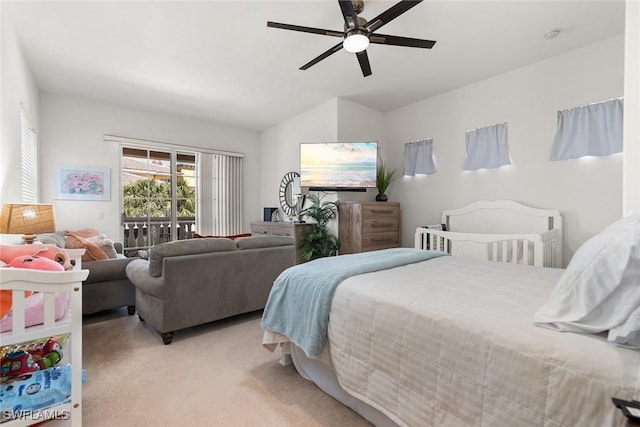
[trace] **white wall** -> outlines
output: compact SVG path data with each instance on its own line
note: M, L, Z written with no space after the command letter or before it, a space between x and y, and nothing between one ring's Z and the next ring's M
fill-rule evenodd
M625 28L625 118L631 118L624 121L624 154L623 177L623 214L633 212L640 215L640 122L638 118L640 114L640 2L627 0L625 17L626 21Z
M384 141L384 116L381 112L341 98L335 98L283 122L263 132L261 136L262 184L261 190L263 206L279 207L278 192L280 181L285 173L291 171L299 171L299 143L304 142L336 142L359 141L379 141L381 154L385 152ZM321 192L324 201L349 200L373 200L378 192L370 189L365 192ZM328 227L331 233L338 234L337 221L332 221ZM281 219L288 220L284 215L280 209ZM261 215L255 219L262 219Z
M21 202L21 126L20 111L22 106L38 129L38 91L24 58L6 13L3 13L4 4L0 1L0 99L0 202Z
M260 153L261 165L260 194L261 207L279 207L279 185L285 173L292 171L299 172L299 143L304 142L332 142L337 141L337 99L334 98L316 107L291 118L263 132L260 138ZM262 220L262 211L255 213L254 220ZM280 209L281 219L286 218Z
M392 148L389 166L402 169L404 143L430 137L434 138L434 154L438 173L429 176L405 177L388 191L390 198L401 202L403 246L412 246L414 229L422 224L439 223L442 209L457 208L476 200L512 199L534 207L560 209L565 221L565 238L564 259L565 265L579 245L620 216L622 207L622 155L555 162L548 161L556 123L557 110L623 96L624 37L619 36L518 69L390 112L386 122L386 139ZM497 169L470 172L462 170L466 130L508 121L509 144L513 165Z
M381 158L384 162L389 150L386 146L385 138L384 113L345 99L338 99L338 141L342 142L357 141L378 141L378 151ZM336 196L337 199L345 201L349 200L362 201L373 201L378 191L374 188L372 189L367 189L366 193L339 192Z
M245 209L244 230L249 231L249 223L260 208L260 181L259 136L257 132L191 119L159 114L108 104L46 93L42 93L40 99L41 126L40 135L42 166L41 182L46 182L42 189L43 201L54 202L58 229L76 229L87 227L99 229L109 236L122 236L120 228L120 200L119 185L120 149L118 144L103 142L103 136L107 134L163 142L211 148L244 153L245 187L244 205ZM55 164L108 167L111 171L111 201L81 201L53 200L53 187L51 182Z

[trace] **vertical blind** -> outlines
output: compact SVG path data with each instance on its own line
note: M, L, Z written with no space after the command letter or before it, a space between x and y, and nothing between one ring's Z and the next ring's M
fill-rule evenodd
M463 168L465 170L474 170L486 168L498 168L498 167L511 164L508 147L507 128L507 122L466 131L466 150Z
M204 153L199 153L199 172L197 230L201 235L231 235L243 232L243 175L243 157Z
M553 142L550 159L554 161L572 159L587 156L604 156L617 153L622 151L623 115L623 99L620 98L560 111L558 113L558 120Z
M404 149L404 176L413 176L417 174L431 174L436 172L436 169L433 158L433 138L427 138L427 139L415 142L406 143Z
M31 121L25 111L21 109L21 175L22 197L22 202L27 203L38 203L38 171L37 148L37 136L36 131Z

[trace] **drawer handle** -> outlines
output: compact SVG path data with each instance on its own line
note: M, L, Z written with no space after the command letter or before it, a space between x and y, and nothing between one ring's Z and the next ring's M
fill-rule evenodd
M387 227L392 227L395 225L392 223L373 223L370 225L374 228Z
M372 209L372 212L375 213L393 213L394 211L395 210L387 209Z

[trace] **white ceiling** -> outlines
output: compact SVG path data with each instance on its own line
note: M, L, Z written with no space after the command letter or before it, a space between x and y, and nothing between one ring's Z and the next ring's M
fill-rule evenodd
M237 1L185 2L141 1L3 2L3 11L12 23L37 84L44 91L75 95L140 108L203 119L260 131L335 97L342 97L381 111L387 111L624 32L624 0L592 1L434 1L426 0L380 29L381 33L436 40L432 50L389 46L371 45L368 50L373 76L363 77L354 54L341 51L305 71L297 69L338 42L336 38L266 27L267 20L341 31L343 20L337 0L257 1ZM393 5L395 1L366 0L362 17L370 19ZM562 31L559 37L549 40L544 37L545 32L556 28Z

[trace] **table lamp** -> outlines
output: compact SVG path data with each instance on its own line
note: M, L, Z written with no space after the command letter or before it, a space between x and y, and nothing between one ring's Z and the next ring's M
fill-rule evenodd
M55 228L54 212L53 205L49 204L29 204L5 203L0 214L0 233L5 234L23 234L22 238L25 243L29 244L33 243L36 234L54 232Z

